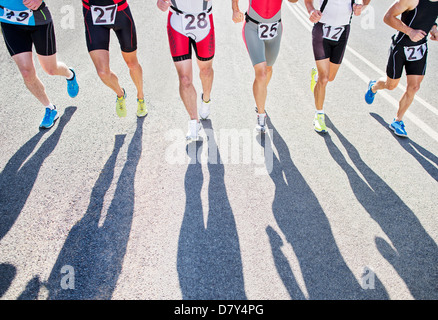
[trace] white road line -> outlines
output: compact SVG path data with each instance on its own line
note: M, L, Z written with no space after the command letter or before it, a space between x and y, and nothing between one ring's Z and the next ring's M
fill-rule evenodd
M286 1L286 4L290 10L300 22L309 32L312 30L313 24L308 19L308 15L306 9L299 3L291 4ZM426 133L436 141L438 141L438 133L408 110L405 115L408 118ZM359 53L347 45L347 50L350 52L376 72L382 76L386 76L386 74ZM367 84L371 79L357 68L348 59L344 58L343 63L361 79ZM399 104L400 103L386 92L382 90L377 94L388 101L392 105L398 110ZM417 96L416 95L415 100L434 113L438 115L438 110L423 99ZM399 84L398 88L403 91L405 91L405 87ZM296 5L298 9L294 9Z

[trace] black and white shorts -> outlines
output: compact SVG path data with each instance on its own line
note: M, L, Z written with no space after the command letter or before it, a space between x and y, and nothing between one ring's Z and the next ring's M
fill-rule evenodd
M337 64L341 64L343 59L349 36L350 30L350 25L332 28L323 24L319 22L314 25L312 32L312 43L315 61L329 59L331 63Z

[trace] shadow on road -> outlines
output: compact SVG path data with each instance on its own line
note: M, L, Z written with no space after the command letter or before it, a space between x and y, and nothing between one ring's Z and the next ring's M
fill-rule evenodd
M415 214L403 201L362 159L358 151L340 132L327 117L326 121L327 125L339 139L346 150L349 157L364 178L360 177L347 161L329 135L325 135L325 141L332 157L345 172L348 177L352 189L358 201L369 214L371 218L375 220L391 241L391 245L380 237L376 237L376 246L384 258L388 260L406 284L415 299L438 299L438 246L422 226ZM405 141L400 144L409 143Z
M102 222L104 198L114 180L114 171L118 154L124 143L125 135L116 135L113 151L101 172L92 190L88 208L84 216L71 230L53 268L47 284L49 295L48 299L93 299L106 300L111 298L121 271L131 228L134 209L135 188L134 190L135 176L142 150L142 135L144 118L137 120L137 127L127 151L127 158L116 185L114 196ZM62 277L66 275L61 269L65 266L72 266L74 271L74 289L63 289L61 285Z
M60 117L58 125L50 131L46 129L42 129L19 149L8 162L3 170L0 174L0 240L4 237L14 224L21 212L31 192L40 170L46 158L52 153L59 141L64 128L70 120L77 108L75 107L66 107L64 114ZM44 135L50 133L52 134L44 141L36 152L28 159Z
M396 141L409 153L413 156L432 178L438 181L438 170L436 166L438 166L438 157L432 153L416 143L410 139L402 138L395 136L390 128L388 123L384 121L382 117L374 113L369 114L374 118L393 135ZM435 165L431 164L434 163Z
M226 300L233 299L242 300L246 298L239 241L233 213L228 198L224 180L224 167L221 161L217 144L213 137L209 137L208 142L209 159L208 164L208 170L210 177L208 189L208 219L206 228L204 224L204 220L201 195L203 180L202 164L197 161L197 156L206 142L196 142L196 152L189 152L193 145L188 148L188 153L192 160L187 169L185 177L186 205L178 243L177 267L183 299L192 299L209 300L222 299ZM203 127L213 133L210 119L203 122Z
M16 275L16 269L13 265L5 263L1 263L0 266L0 298L5 294Z
M364 290L345 262L337 245L328 220L317 198L294 163L287 145L268 116L267 124L272 133L271 140L267 135L263 135L260 140L261 145L265 148L265 152L276 149L278 158L273 151L272 170L268 172L275 185L275 195L272 207L273 213L277 223L287 241L291 246L298 260L309 300L336 299L388 299L388 296L377 276L375 280L375 290ZM272 227L268 227L266 231L270 239L275 265L284 284L292 299L304 299L305 295L300 289L289 264L286 258L280 249L283 244L279 236Z

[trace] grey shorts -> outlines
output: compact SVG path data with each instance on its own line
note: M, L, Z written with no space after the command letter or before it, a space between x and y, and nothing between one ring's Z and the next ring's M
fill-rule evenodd
M270 40L260 40L258 33L258 25L251 21L247 21L244 25L243 30L243 37L249 54L252 62L253 66L266 61L268 66L273 66L278 56L280 50L280 46L282 34L282 24L278 22L278 33L276 37Z

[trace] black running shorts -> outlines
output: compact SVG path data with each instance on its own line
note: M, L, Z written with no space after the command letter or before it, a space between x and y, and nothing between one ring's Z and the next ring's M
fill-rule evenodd
M5 43L11 56L26 52L32 52L33 44L38 55L49 56L56 53L56 42L53 21L47 24L34 26L30 26L11 24L2 22L1 27Z
M347 44L350 31L350 25L342 26L345 28L337 41L329 40L323 37L323 23L316 23L313 28L312 35L312 43L313 47L314 57L316 61L321 60L327 59L329 58L332 63L336 64L340 64L342 62ZM335 35L337 33L332 33Z
M386 72L388 77L392 79L400 79L402 75L404 68L407 75L419 75L424 76L426 71L428 50L427 47L427 43L426 43L422 53L422 58L417 60L413 61L414 54L417 54L417 58L420 52L419 48L414 51L415 47L410 48L399 45L391 45L389 52L389 54Z
M110 25L95 25L93 22L91 11L85 8L83 10L85 25L87 47L89 52L95 50L109 50L110 38L110 34L111 28L115 32L120 45L121 51L128 53L137 50L137 41L136 28L129 6L125 10L117 11L114 24Z

